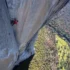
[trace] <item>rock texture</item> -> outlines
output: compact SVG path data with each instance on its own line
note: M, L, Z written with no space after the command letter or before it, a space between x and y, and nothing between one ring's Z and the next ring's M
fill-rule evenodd
M18 48L16 40L14 34L13 29L10 23L10 18L9 20L8 12L5 2L5 0L0 0L0 70L11 70L12 69L14 65L17 60L18 56Z
M69 43L70 41L70 3L69 3L55 16L52 20L50 24L49 22L49 26L53 28L55 32L56 31L61 37L64 37Z

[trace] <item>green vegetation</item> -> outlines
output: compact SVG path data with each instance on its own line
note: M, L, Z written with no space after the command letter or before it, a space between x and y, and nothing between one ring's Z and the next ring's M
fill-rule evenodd
M50 46L49 48L49 45L44 44L47 43L46 40L46 38L49 38L49 35L47 30L44 26L44 28L40 30L38 37L38 38L35 44L36 52L36 53L32 61L31 62L29 69L30 70L70 70L70 65L69 67L70 63L70 54L69 56L70 52L70 49L66 41L65 41L56 34L55 37L56 40L55 47L51 48ZM57 59L56 57L57 54ZM56 49L57 47L57 51ZM58 54L57 52L58 50Z
M61 38L57 35L55 36L57 41L56 46L58 50L59 62L58 66L58 70L70 70L69 68L70 68L69 64L70 66L70 46L69 48L68 43Z
M29 70L47 70L45 69L50 70L49 67L50 69L49 63L48 65L46 61L45 61L47 57L46 54L45 41L46 41L45 36L46 35L45 28L43 28L40 32L38 36L38 38L35 44L36 52L36 53L31 63Z

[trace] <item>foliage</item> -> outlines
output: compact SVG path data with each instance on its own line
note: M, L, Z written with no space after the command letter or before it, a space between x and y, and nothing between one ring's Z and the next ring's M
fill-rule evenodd
M69 67L70 63L70 48L67 42L65 41L57 35L56 36L56 41L57 39L56 46L58 50L59 62L58 66L58 70L70 70L69 68L70 66Z
M36 52L36 53L32 61L31 62L29 69L29 70L70 70L70 65L69 67L70 63L70 54L69 56L70 52L70 49L66 41L64 40L56 34L55 33L55 37L56 41L55 39L56 42L54 47L53 48L49 47L52 46L54 45L50 45L50 46L48 44L44 44L49 42L45 42L49 40L45 40L50 38L48 37L52 37L49 35L52 35L52 33L48 33L47 29L44 27L44 28L40 30L38 37L38 38L35 44ZM53 41L52 39L51 43ZM57 47L57 51L56 49ZM57 52L58 50L58 54ZM54 68L55 66L55 69Z
M45 37L46 35L45 28L41 29L43 30L40 30L38 37L38 38L35 44L36 52L36 53L30 65L30 66L29 70L47 70L45 69L50 70L50 66L49 63L46 62L46 58L47 58L46 54L45 41L46 41ZM48 55L49 55L49 54L48 53Z

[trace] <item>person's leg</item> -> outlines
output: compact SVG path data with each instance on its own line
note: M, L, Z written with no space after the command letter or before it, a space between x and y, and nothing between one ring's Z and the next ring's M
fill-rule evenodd
M15 70L28 70L29 66L30 63L34 55L31 55L30 57L23 61L19 63L20 64L16 66L12 69Z

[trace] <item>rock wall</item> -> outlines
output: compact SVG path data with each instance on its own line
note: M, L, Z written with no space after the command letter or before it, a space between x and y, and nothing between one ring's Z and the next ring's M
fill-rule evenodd
M70 3L69 3L55 16L52 20L50 24L49 22L49 26L53 28L55 32L57 32L60 36L64 38L69 42L70 42Z

